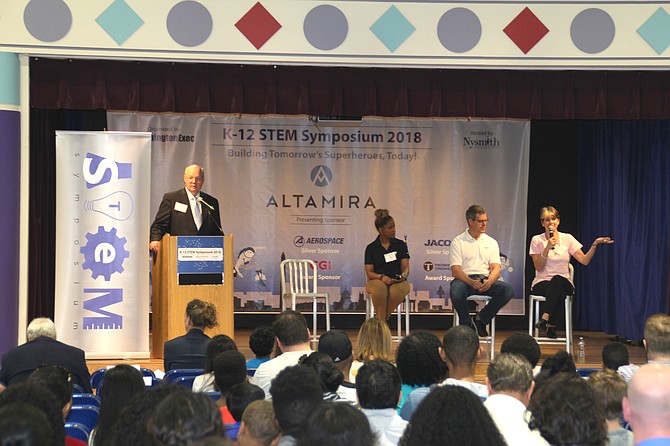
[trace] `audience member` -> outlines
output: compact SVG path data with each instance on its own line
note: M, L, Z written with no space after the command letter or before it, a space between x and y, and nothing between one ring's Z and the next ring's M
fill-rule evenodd
M648 318L645 325L644 336L644 345L646 350L649 363L658 363L670 365L670 316L665 314L655 314Z
M320 336L317 350L330 356L334 363L336 368L343 374L344 380L337 390L337 393L341 399L352 403L357 404L356 389L356 385L349 381L353 357L352 344L346 332L339 330L331 330Z
M442 381L438 386L451 385L465 387L484 401L488 395L488 390L486 386L475 382L475 366L481 355L481 350L477 333L469 326L460 325L450 328L445 334L439 352L442 359L446 364L449 371L449 377ZM400 412L401 417L408 421L423 399L431 392L431 388L424 387L413 391L407 398Z
M309 367L315 370L320 379L323 393L323 399L329 401L337 401L341 399L337 392L344 379L342 372L337 369L332 359L327 354L316 351L312 353L308 356L301 358L300 363L301 366Z
M399 416L396 410L401 394L401 381L400 374L394 365L387 361L376 359L367 362L360 368L357 377L357 393L360 406L368 420L381 445L385 441L396 446L406 428L408 423Z
M74 384L79 385L85 392L92 393L89 370L86 363L84 350L62 343L56 339L56 328L54 322L48 318L36 318L30 322L27 328L27 342L10 350L3 355L0 370L0 392L4 385L8 386L25 381L32 372L39 366L44 364L61 366L70 371Z
M259 365L256 372L252 378L252 382L262 388L266 395L266 399L271 399L271 395L269 391L272 381L280 371L289 366L296 365L301 357L312 353L310 345L310 334L304 316L298 312L291 310L286 310L276 317L272 325L272 329L276 338L276 343L282 354L270 360Z
M158 404L152 412L148 425L148 430L155 444L166 446L188 446L194 441L203 439L207 437L225 437L224 428L220 413L213 401L208 396L188 391L186 392L176 392L169 395Z
M280 371L273 380L270 390L275 417L281 433L277 446L293 446L304 432L303 427L303 422L323 401L320 379L313 368L297 366L289 366Z
M233 440L237 440L239 428L241 424L242 416L247 406L252 402L258 400L264 400L265 395L262 389L256 385L245 382L232 387L226 398L226 406L235 423L231 424L224 424L227 437Z
M664 364L653 363L642 366L634 375L628 387L627 395L623 400L623 410L624 418L628 420L633 431L635 444L639 446L663 446L670 445L670 367ZM645 328L645 337L648 332ZM646 342L649 344L649 337Z
M619 342L611 342L603 347L602 352L602 356L603 368L613 370L618 373L623 378L625 383L628 383L635 371L639 368L637 365L630 363L628 348L623 344Z
M404 337L398 346L396 354L396 365L402 381L402 396L397 408L401 410L409 394L418 388L429 387L444 380L447 376L448 370L446 364L440 356L439 351L442 342L435 334L426 330L417 330Z
M355 377L358 370L364 362L374 359L380 359L392 361L392 337L390 329L385 321L377 318L372 318L367 320L361 325L358 335L355 359L352 365L350 373L350 381L355 383Z
M533 393L528 408L530 413L529 428L538 430L547 442L553 445L567 445L582 446L605 445L607 441L607 435L605 417L603 410L596 400L594 393L584 379L575 373L567 372L559 372L550 378Z
M23 382L8 387L0 396L0 409L12 404L13 403L27 403L37 408L45 414L52 434L52 441L54 446L65 446L65 432L64 425L63 408L60 404L57 397L49 389L44 387L41 383L33 382ZM79 443L72 441L67 443L74 445Z
M460 386L441 386L432 391L414 413L406 430L399 443L400 446L438 446L447 445L470 446L502 446L506 444L503 438L481 400L471 391Z
M499 430L505 439L508 446L544 446L549 445L537 431L531 431L523 418L534 387L531 363L524 357L508 353L502 353L491 362L487 370L486 384L489 391L489 395L484 404Z
M245 383L249 380L246 370L246 361L244 355L235 349L218 354L214 361L214 369L216 389L221 393L221 397L217 400L217 404L220 409L221 414L224 424L234 424L236 421L231 414L226 402L227 397L233 387L239 384Z
M248 405L243 414L237 440L239 446L276 446L280 432L275 421L275 415L271 402L263 400L259 401L254 401Z
M215 392L215 387L213 365L215 359L217 355L226 351L234 350L238 350L236 343L228 336L224 334L220 334L213 337L206 346L204 363L203 374L196 377L193 382L192 389L193 392L199 392L203 393L208 392Z
M535 392L537 392L542 385L550 378L559 373L568 373L572 375L578 376L573 356L564 350L559 350L558 352L550 356L543 361L540 372L535 377Z
M374 434L366 417L361 411L346 403L328 403L324 402L315 408L307 418L304 424L304 432L297 441L297 446L370 446L376 444Z
M203 369L205 356L205 351L210 339L204 332L205 329L214 327L218 325L217 318L217 311L214 304L197 299L193 299L187 304L185 316L185 324L186 334L168 341L164 345L164 367L166 372L173 369Z
M116 421L121 411L128 403L134 395L145 391L145 386L142 374L138 369L126 364L119 364L105 372L99 396L101 397L100 412L97 426L91 433L91 439L88 443L97 446L103 446L111 444L110 438L112 434L112 426Z
M256 357L247 361L247 369L256 369L261 364L270 360L275 343L275 335L271 327L263 325L253 330L249 339L249 346Z
M0 407L0 445L7 446L49 446L53 444L52 434L48 418L42 410L35 406L27 403L19 402L13 402Z
M514 332L503 341L500 349L500 353L507 353L520 355L529 361L533 369L533 375L536 375L540 370L538 364L541 357L541 349L536 339L527 333L523 332Z
M591 374L587 382L594 392L597 401L601 403L605 415L607 426L608 446L634 446L633 435L629 430L622 428L620 424L622 416L622 401L626 394L627 389L625 382L621 376L617 374L615 370L610 369L606 369Z

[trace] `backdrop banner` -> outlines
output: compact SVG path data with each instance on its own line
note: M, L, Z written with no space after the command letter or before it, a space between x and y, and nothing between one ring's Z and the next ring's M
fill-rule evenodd
M149 271L148 248L150 214L147 204L149 200L151 134L145 133L56 131L57 188L56 221L57 226L55 320L60 341L83 348L89 357L147 357L149 353Z
M501 312L505 314L523 314L526 215L530 121L366 118L350 121L301 116L156 115L109 112L108 128L121 131L147 131L152 133L151 214L155 215L164 192L183 187L183 168L194 162L204 167L206 179L203 189L220 200L224 232L235 234L236 248L235 310L240 311L274 311L280 309L279 264L282 258L310 258L318 264L319 291L329 291L333 311L364 311L364 249L377 235L374 225L374 209L387 208L396 221L397 237L409 243L412 312L440 312L451 308L448 298L450 281L449 252L451 239L466 229L465 211L470 204L478 204L487 209L489 234L498 240L503 255L502 278L514 286L516 297ZM307 310L311 304L307 302L298 308Z

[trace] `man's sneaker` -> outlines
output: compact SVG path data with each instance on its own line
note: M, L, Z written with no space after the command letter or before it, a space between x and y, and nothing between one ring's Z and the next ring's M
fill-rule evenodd
M471 323L470 324L472 328L476 331L479 337L488 337L489 335L485 324L475 316L474 315L471 319Z

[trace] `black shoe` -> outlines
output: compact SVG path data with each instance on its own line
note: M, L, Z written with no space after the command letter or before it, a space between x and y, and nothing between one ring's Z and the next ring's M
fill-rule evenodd
M485 324L479 319L475 316L472 316L470 326L476 331L479 337L488 337L489 335Z
M535 325L536 328L538 329L546 332L547 328L547 320L543 319L540 319Z
M547 327L546 332L546 337L552 339L556 339L557 337L557 335L555 327L551 326L553 327Z

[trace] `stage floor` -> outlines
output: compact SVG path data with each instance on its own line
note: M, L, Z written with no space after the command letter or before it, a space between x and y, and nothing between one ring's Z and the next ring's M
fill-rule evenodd
M601 367L601 351L606 344L614 340L614 336L599 332L574 331L574 337L575 349L580 336L584 337L586 346L586 353L584 362L576 362L578 367ZM108 366L122 363L142 366L154 370L159 369L163 370L163 362L161 358L151 358L139 359L122 359L92 360L86 361L91 372ZM252 330L248 329L240 329L235 332L234 338L240 352L244 354L248 360L254 356L249 347L249 337ZM646 362L644 348L637 346L628 345L631 362L638 365ZM477 364L476 375L476 380L483 383L488 363L488 355L484 354L482 360ZM542 353L542 360L561 349L561 345L541 345ZM498 353L501 343L514 331L506 331L496 330L496 353ZM348 334L355 349L358 330L351 329L345 330ZM431 330L441 339L444 334L445 330ZM398 345L394 342L394 349Z

